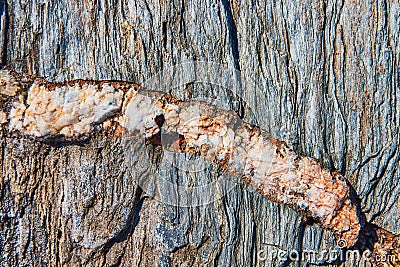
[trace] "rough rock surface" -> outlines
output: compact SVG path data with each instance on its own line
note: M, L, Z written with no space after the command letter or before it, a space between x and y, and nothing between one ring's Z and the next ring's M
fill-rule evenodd
M239 69L243 75L255 74L267 102L251 91L244 91L241 96L255 113L243 118L250 122L254 122L277 138L293 145L298 154L319 158L327 167L335 167L349 182L359 197L366 220L394 233L400 234L399 213L399 124L400 113L399 94L399 2L383 1L355 3L350 1L203 1L83 1L0 1L0 41L2 65L9 65L19 72L42 76L58 82L76 79L114 79L130 81L140 84L166 66L185 60L213 60ZM117 139L106 139L100 134L89 142L56 146L10 136L1 131L1 165L0 248L3 265L109 265L187 265L278 266L278 261L261 259L259 252L280 249L284 251L312 249L318 251L335 247L331 232L305 222L300 214L291 209L267 200L255 192L243 190L244 185L237 185L228 195L209 205L192 208L167 206L145 197L135 185L132 176L144 174L150 168L156 169L167 179L179 180L183 184L191 184L192 178L190 174L177 168L170 169L170 163L156 151L150 151L154 156L137 163L136 175L123 168L125 146ZM171 89L172 95L185 100L215 96L235 110L235 98L214 86L191 85ZM220 170L211 166L198 177L221 176ZM364 262L347 260L342 266L369 266ZM11 110L9 103L2 103L2 109ZM298 261L287 263L298 267ZM191 160L182 156L180 161ZM312 264L318 261L304 260Z
M243 122L235 112L217 109L217 107L202 101L193 101L183 102L161 92L137 90L137 86L123 82L91 81L73 81L62 84L47 83L40 79L35 79L26 91L27 99L14 102L8 116L10 121L8 127L8 132L17 132L24 137L48 138L53 137L63 137L59 142L70 140L79 140L83 135L96 132L95 124L106 130L112 125L117 125L112 136L128 136L132 135L136 138L144 138L149 145L162 145L163 149L179 153L193 153L219 165L225 173L236 176L249 183L258 191L271 200L291 206L318 222L325 228L333 231L338 238L347 242L346 247L352 247L359 239L359 233L363 225L348 186L340 174L325 169L316 160L307 157L301 158L283 142L267 136L265 131L259 129L255 126ZM9 71L0 71L0 80L4 75L8 80L0 89L15 86L20 87L17 79L9 79Z

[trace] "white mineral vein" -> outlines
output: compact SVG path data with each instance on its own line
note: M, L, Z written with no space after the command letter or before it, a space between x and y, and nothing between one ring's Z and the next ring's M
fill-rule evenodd
M211 106L201 102L182 102L162 93L138 91L137 86L129 83L76 81L60 84L47 83L40 79L35 80L25 89L9 71L4 69L0 74L0 93L13 97L13 107L7 112L10 131L32 136L36 138L59 135L72 139L91 132L94 125L100 124L105 128L110 129L116 134L123 132L127 133L140 132L150 142L162 144L166 149L177 152L196 153L222 166L227 173L241 177L269 199L288 205L313 218L325 228L333 231L337 237L346 240L348 246L354 245L359 236L360 225L355 206L351 200L348 186L340 174L323 168L321 164L309 157L300 157L283 142L266 136L262 130L242 122L234 112L218 110L215 106ZM24 96L15 96L17 91L27 91Z

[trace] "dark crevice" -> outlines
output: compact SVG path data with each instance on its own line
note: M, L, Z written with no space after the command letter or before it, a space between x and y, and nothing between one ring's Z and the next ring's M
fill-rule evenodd
M255 255L256 256L257 250L256 246L257 242L257 227L256 223L253 222L252 227L251 245L251 255ZM253 266L257 264L257 257L253 257L252 256L250 263L251 261L251 265ZM254 212L255 208L254 207L254 201L250 202L252 207L251 209L252 213L252 217L254 218L255 217Z
M239 62L239 50L237 29L236 25L229 0L221 0L221 3L224 9L226 18L226 22L229 35L229 41L233 59L233 65L236 71L233 75L234 75L238 85L237 92L241 92L242 88L242 83L240 73L241 70ZM235 107L231 102L231 108L235 110L240 118L244 118L244 112L243 104L239 102L240 103L239 107ZM228 92L229 98L233 103L235 97L229 89Z
M163 22L162 23L162 38L163 46L166 50L167 44L167 22L165 21Z
M0 0L0 24L4 19L4 28L0 34L2 34L4 39L3 38L3 43L1 48L0 46L1 52L1 58L0 67L3 67L7 65L7 54L8 40L9 20L8 9L8 5L6 0Z
M228 0L221 0L221 2L224 8L226 16L227 28L228 28L230 45L231 46L235 69L239 70L240 72L239 57L238 38L237 33L237 29L233 16L230 4Z
M163 125L165 121L164 115L162 114L160 115L159 115L155 117L155 121L158 127L159 125L160 129Z
M132 234L136 227L139 222L141 209L142 209L143 203L145 198L142 197L142 189L138 188L136 193L135 196L134 204L130 213L128 216L127 222L125 226L116 236L112 238L104 245L103 250L106 254L116 243L120 243L128 239L128 237Z
M297 248L296 248L300 257L301 258L297 261L297 265L300 266L301 266L301 261L305 259L302 258L303 250L303 243L306 229L308 224L310 224L311 220L305 217L302 220L300 223L298 233L298 237Z
M357 212L357 217L359 218L360 226L359 238L352 248L357 250L361 252L361 253L367 250L373 251L375 242L378 242L378 237L376 231L376 227L369 223L367 221L366 215L362 212L361 203L361 199L358 195L356 191L350 183L346 179L346 183L349 189L349 192L352 203L356 206Z
M186 32L185 28L186 28L184 19L185 9L185 1L183 0L181 2L180 19L180 23L179 32L182 36L186 43Z

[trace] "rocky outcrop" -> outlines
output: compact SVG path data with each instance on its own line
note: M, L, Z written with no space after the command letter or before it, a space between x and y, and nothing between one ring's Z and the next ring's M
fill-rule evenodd
M326 2L221 1L213 2L185 1L181 2L121 1L113 3L101 1L8 1L0 3L0 30L1 63L11 67L19 73L45 77L53 83L75 80L120 80L143 84L161 70L186 60L213 61L238 69L242 78L252 76L261 90L239 89L236 96L216 85L189 83L185 86L170 87L168 93L182 101L216 99L226 109L235 110L242 120L263 129L267 134L292 145L296 154L306 158L317 158L328 169L336 168L339 175L344 177L361 212L359 218L367 223L360 235L365 239L356 246L362 253L377 247L385 247L387 258L375 257L379 264L396 264L390 256L396 254L396 237L389 233L399 234L398 212L399 122L399 78L397 66L399 59L399 3L383 1L359 3L330 1ZM287 256L292 252L314 251L321 254L338 248L333 233L306 219L302 213L268 200L243 183L236 184L222 194L216 185L211 193L217 200L206 205L192 207L167 205L170 195L164 195L166 182L172 182L182 189L234 178L224 173L220 166L185 154L170 154L160 148L117 136L120 130L117 124L108 125L113 137L99 124L110 115L118 117L120 98L116 98L110 110L105 107L101 113L94 109L79 127L66 128L63 133L73 136L77 131L87 131L79 140L23 138L17 133L9 133L10 112L14 109L18 125L37 135L43 123L22 119L23 114L36 101L33 97L43 95L40 87L27 104L31 76L19 77L22 82L22 89L9 88L1 97L1 165L0 248L3 265L143 265L181 266L206 265L267 266L310 264L353 266L368 266L368 257L355 259L303 258L277 257L277 251ZM76 116L64 118L62 112L45 115L53 122L50 128L53 134L76 120ZM154 189L157 197L141 190L137 182L144 178L166 181ZM100 94L96 101L102 102L110 92L100 86L87 91ZM194 162L200 166L194 173L184 164ZM80 99L84 93L76 86L74 99ZM43 113L39 110L29 109L32 116ZM69 110L82 111L76 104Z

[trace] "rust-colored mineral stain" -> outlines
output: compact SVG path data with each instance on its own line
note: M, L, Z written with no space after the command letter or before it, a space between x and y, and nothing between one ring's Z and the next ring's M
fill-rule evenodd
M369 256L370 261L376 266L380 266L384 267L389 266L400 267L400 237L393 234L383 229L376 228L376 231L378 240L374 245L373 250Z

